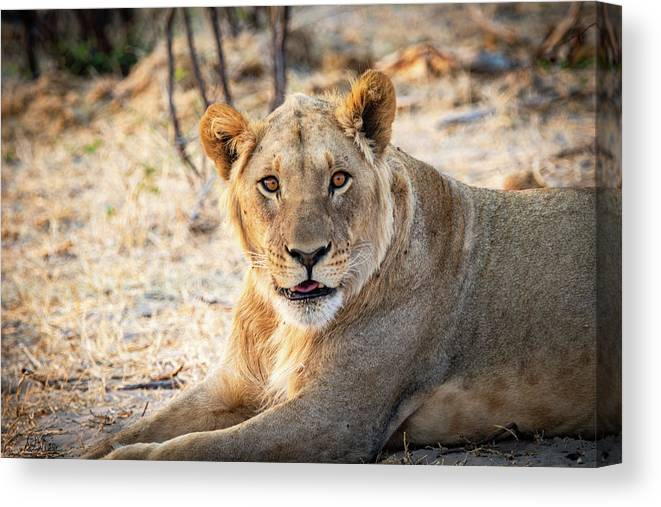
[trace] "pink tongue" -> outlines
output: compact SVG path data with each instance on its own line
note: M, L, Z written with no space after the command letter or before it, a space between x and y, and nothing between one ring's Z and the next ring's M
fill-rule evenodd
M304 282L292 288L291 290L295 292L306 293L310 292L318 288L319 287L319 283L315 281L310 280L305 282Z

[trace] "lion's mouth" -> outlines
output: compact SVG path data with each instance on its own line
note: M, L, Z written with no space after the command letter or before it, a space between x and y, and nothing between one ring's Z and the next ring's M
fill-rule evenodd
M324 286L324 285L314 280L308 280L290 288L280 288L277 290L289 300L307 300L321 297L329 295L336 291L336 289Z

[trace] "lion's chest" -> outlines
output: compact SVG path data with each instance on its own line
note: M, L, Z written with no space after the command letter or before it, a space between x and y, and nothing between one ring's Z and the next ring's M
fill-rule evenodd
M268 373L263 386L263 400L265 405L273 405L293 398L299 391L301 387L303 374L309 361L312 347L310 337L303 332L289 327L278 328L269 339L267 346L263 350L262 363L268 365L266 369Z

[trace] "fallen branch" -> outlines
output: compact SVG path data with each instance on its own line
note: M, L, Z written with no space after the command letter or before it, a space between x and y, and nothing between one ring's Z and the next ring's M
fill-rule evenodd
M35 369L41 369L42 365L40 361L32 354L24 343L20 342L19 347Z
M101 378L95 379L91 377L61 377L51 378L48 376L31 370L27 368L22 368L21 373L24 377L35 381L46 387L52 387L62 389L67 386L76 385L84 385L80 387L86 387L89 382L95 380L101 381ZM107 380L121 380L125 377L121 375L114 375L109 377L103 377Z
M550 157L554 159L571 157L585 153L595 154L595 148L594 143L591 142L586 144L570 147L559 151Z
M138 390L143 389L147 390L164 389L179 389L184 383L184 381L177 378L178 374L182 371L184 365L182 364L173 371L153 377L150 381L126 385L122 386L117 389L122 391L131 390Z
M557 103L562 101L577 100L591 100L594 96L593 94L584 90L574 90L567 93L559 94L555 93L544 95L534 95L522 98L519 102L518 108L533 110L542 112L548 110Z
M465 111L453 112L447 115L436 123L436 129L442 129L453 126L469 124L492 116L497 112L494 107L487 106L483 107L476 107Z
M212 220L202 212L206 209L206 202L209 196L212 195L211 192L217 179L217 173L213 170L211 175L204 184L197 194L196 204L192 212L189 217L188 224L189 230L196 233L208 233L216 229L220 224L219 220L216 219L215 214Z
M176 378L171 379L150 381L142 383L130 384L118 388L116 389L122 391L133 390L146 390L169 389L178 389L183 386L184 382Z
M519 44L525 42L515 31L487 17L479 6L475 5L470 5L467 7L471 19L484 31L497 38L502 40L508 44L511 45Z
M61 387L67 384L72 384L84 382L88 382L89 378L76 377L60 378L50 378L46 375L41 374L26 368L22 368L21 373L22 375L43 385L49 387Z
M178 375L182 370L184 367L183 363L181 365L171 372L169 372L153 377L152 378L153 381L157 381L168 380L172 379Z
M388 55L382 58L375 64L375 68L382 71L391 76L399 75L409 78L429 78L433 76L439 76L448 73L457 67L457 63L455 59L448 55L443 53L431 44L427 42L423 42L412 45Z
M575 26L578 23L581 9L581 4L578 2L572 2L566 15L549 33L537 51L537 56L552 59L558 47L560 46L567 35Z

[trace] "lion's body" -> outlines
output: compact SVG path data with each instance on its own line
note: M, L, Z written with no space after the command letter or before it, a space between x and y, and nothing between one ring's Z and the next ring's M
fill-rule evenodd
M537 190L518 192L502 192L470 188L449 180L410 158L407 164L420 207L421 221L411 234L422 242L411 265L428 272L428 277L417 277L416 286L406 296L419 304L409 309L427 329L421 331L421 342L434 343L430 356L435 364L420 363L420 368L436 369L443 380L424 403L402 424L412 443L427 444L479 441L514 422L520 431L550 435L571 434L588 438L618 429L620 414L618 369L608 371L612 389L600 393L610 408L597 419L597 343L608 346L614 357L619 357L619 309L616 305L605 312L613 317L608 330L597 337L597 277L596 192L592 190ZM445 238L437 217L451 208L456 234ZM612 237L619 238L619 217L612 212L599 217ZM618 266L600 266L610 283L608 291L619 293ZM443 260L448 244L458 243L449 264L457 268L448 271L448 262ZM423 258L431 254L431 263Z
M619 197L588 190L543 190L504 192L468 187L388 145L389 125L366 131L369 143L352 131L348 111L336 112L342 131L331 121L334 107L317 100L298 97L287 102L270 122L248 135L243 124L234 132L223 123L220 134L214 132L214 115L227 122L224 111L208 113L201 126L206 149L230 183L230 211L248 256L261 255L248 274L222 364L203 384L181 396L162 412L119 434L116 443L165 442L132 445L115 450L110 457L125 458L356 462L373 460L384 446L401 444L405 436L414 444L455 444L467 440L479 441L514 423L521 432L594 436L617 430L620 423L619 318L619 266L617 256L598 256L599 248L619 249ZM301 276L285 253L294 245L333 244L326 258L306 273L339 290L311 306L282 299L278 287L292 287ZM337 197L311 196L306 192L337 163L339 149L351 151L343 167L355 167L363 154L366 166L380 175L363 180L355 168L353 186ZM282 197L275 198L254 187L267 164L283 182ZM355 94L345 107L364 107L360 123L392 121L393 112L367 114L370 96L356 100ZM359 257L353 245L369 243L368 253ZM389 93L388 85L374 73L369 77ZM233 153L237 136L250 145ZM99 457L109 450L107 442L90 454ZM216 146L216 138L230 147Z

